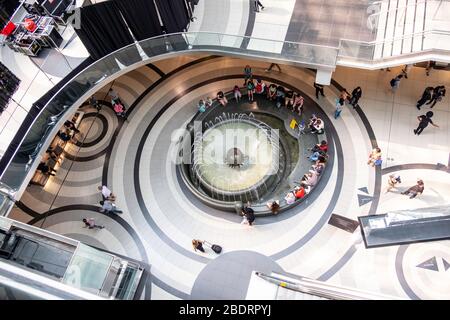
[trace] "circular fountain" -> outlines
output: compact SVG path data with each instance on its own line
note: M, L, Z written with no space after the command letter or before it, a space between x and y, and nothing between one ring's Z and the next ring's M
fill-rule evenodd
M257 200L271 189L279 171L279 161L280 151L278 134L260 120L248 118L229 119L216 123L204 132L196 132L192 153L191 174L206 194L215 199L223 201L240 201L244 202Z

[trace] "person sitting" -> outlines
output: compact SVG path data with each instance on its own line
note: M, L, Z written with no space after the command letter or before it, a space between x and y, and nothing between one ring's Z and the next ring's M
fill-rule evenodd
M290 90L289 89L286 93L285 98L285 107L294 111L293 104L294 96L294 92Z
M69 130L64 130L66 131L59 131L57 135L58 135L58 136L62 141L67 142L71 140L72 139L72 135L71 137Z
M222 92L224 91L219 91L217 94L217 100L222 106L226 106L228 102L228 101L224 93Z
M202 113L206 111L206 105L204 100L202 99L200 99L198 103L198 110L201 114Z
M306 173L301 181L308 185L312 187L313 187L317 184L318 178L318 174L315 172L311 172Z
M311 118L309 120L308 127L312 133L313 129L314 131L314 126L317 121L318 118L317 117L315 114L312 114Z
M305 191L306 196L307 195L309 194L311 190L311 186L310 186L303 182L301 182L300 185Z
M68 129L74 131L76 133L80 133L80 131L76 128L75 124L71 121L67 120L66 122L65 120L64 126Z
M325 167L325 164L320 162L319 163L319 159L314 165L312 165L310 172L316 173L317 175L321 175L321 174L323 171Z
M204 250L203 245L204 241L199 240L195 239L192 240L192 245L195 252L198 250L204 253L205 253L205 248Z
M208 108L212 106L213 104L213 100L209 97L207 97L205 102L206 108Z
M300 95L298 93L294 93L293 100L292 111L298 113L299 116L302 116L303 112L304 98Z
M404 195L410 195L410 199L412 199L416 197L418 195L422 194L424 190L424 184L423 180L419 179L418 179L416 185L410 188L403 192L401 193Z
M255 89L255 93L258 94L264 94L266 89L266 85L265 84L261 79L257 79L256 82Z
M401 179L399 175L397 174L390 174L388 178L388 186L387 188L386 193L390 192L392 189L396 188L396 185L397 183L401 183Z
M36 169L42 172L43 174L48 175L55 176L55 173L58 172L54 169L49 167L45 162L41 162Z
M376 165L380 165L382 155L381 150L378 146L377 148L374 148L369 155L368 161L367 164L372 166L373 167Z
M276 215L276 213L277 215L280 209L279 201L277 200L274 201L272 201L267 203L267 207L271 210L272 214Z
M236 102L240 102L238 101L242 98L242 94L238 85L235 85L233 89L234 99L235 97Z
M47 149L46 153L48 154L49 158L53 159L54 161L58 161L58 156L55 152L55 150L50 147L50 148Z
M302 199L306 194L305 190L303 186L297 186L294 190L296 199Z
M286 198L284 198L287 204L291 204L295 202L296 198L295 193L293 191L289 191L285 197Z
M280 108L283 104L284 106L285 96L285 88L283 86L279 86L277 87L276 98L276 104L277 108Z
M274 101L276 99L277 87L276 85L272 83L269 87L267 91L267 98L272 101Z
M255 85L253 81L254 80L250 78L247 82L246 86L247 90L248 97L249 101L254 101L254 95L253 97L255 90Z
M328 146L327 141L323 140L322 140L320 144L316 144L312 149L308 149L311 150L313 152L321 151L325 153L329 152L328 151Z
M299 132L298 131L299 139L301 135L305 134L306 125L304 120L303 119L300 123L300 124L297 125Z
M313 125L312 128L311 132L314 133L319 134L323 134L324 132L324 123L322 119L318 118L316 118L316 120Z

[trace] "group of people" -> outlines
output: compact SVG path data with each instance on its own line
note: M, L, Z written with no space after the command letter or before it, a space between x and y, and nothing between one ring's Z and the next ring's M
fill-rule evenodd
M429 105L431 104L430 108L433 108L435 104L439 101L442 101L443 97L445 97L446 91L445 86L441 85L433 88L431 86L426 88L423 93L422 96L417 102L416 106L419 111L421 107L423 104Z
M99 208L99 212L109 214L119 214L123 213L115 204L116 197L110 189L106 185L102 185L97 187L98 191L100 191L102 199L100 202L101 208ZM105 228L105 225L97 225L94 218L83 218L84 227L91 229L101 229Z
M411 199L413 199L424 192L424 183L422 179L418 178L415 185L400 193L403 195L407 195ZM389 175L388 180L388 186L386 190L386 194L392 190L397 188L397 184L401 183L401 177L396 173L394 173Z
M319 178L323 172L328 158L328 146L327 141L324 140L307 150L312 153L306 158L313 163L309 170L302 178L298 185L288 192L284 199L288 205L294 203L295 201L303 198L317 185ZM273 204L268 204L269 208L271 208L273 213Z
M209 96L205 99L207 100L201 99L199 101L197 107L199 112L202 113L206 111L207 109L207 108L211 107L213 103L212 99ZM223 100L222 98L222 102L219 103L223 104L221 103L224 102L226 104L229 101L223 101ZM223 92L219 92L223 95L224 97ZM226 100L226 98L224 99ZM219 93L218 94L219 96Z
M351 94L347 92L348 91L344 88L341 90L340 95L336 100L334 118L337 119L340 115L346 103L349 103L353 108L354 109L359 105L358 103L360 99L362 96L362 90L360 86L358 86L353 90Z

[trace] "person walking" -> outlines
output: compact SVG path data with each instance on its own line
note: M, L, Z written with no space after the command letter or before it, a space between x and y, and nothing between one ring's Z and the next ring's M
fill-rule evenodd
M434 88L432 87L427 87L424 91L422 95L421 99L418 100L416 106L417 109L420 110L420 107L428 101L432 102L431 101L432 99L432 95Z
M433 108L437 101L442 101L443 97L445 96L446 92L445 86L441 85L443 86L438 86L433 89L433 93L432 98L428 103L426 103L427 105L432 103L433 104L429 107L432 108Z
M97 225L95 222L94 218L83 218L82 220L85 225L84 228L95 229L101 229L105 228L105 226Z
M242 213L244 217L242 222L240 223L243 224L247 224L250 226L252 226L255 220L255 216L254 211L253 209L247 206L242 209Z
M259 12L259 8L260 6L263 11L265 7L262 4L259 0L252 0L254 1L255 11L258 12Z
M281 68L278 64L274 63L271 63L271 64L268 69L265 69L266 72L270 72L273 68L273 67L277 67L279 72L281 72Z
M352 92L350 100L350 104L352 105L354 109L358 106L359 99L361 98L362 94L362 90L360 86L357 86Z
M418 179L416 185L412 187L401 193L402 195L406 195L410 196L410 199L412 199L416 197L418 195L422 194L424 190L424 184L423 180L419 179Z
M192 245L195 252L198 250L204 253L205 253L205 249L203 247L204 241L195 239L192 240Z
M102 185L97 187L98 191L100 191L102 195L102 199L105 200L109 200L113 201L117 198L116 197L108 187L104 185Z
M315 82L314 85L315 90L316 88L316 97L318 100L319 96L319 92L323 97L325 97L324 92L324 86L319 84Z
M402 74L398 75L395 78L391 79L390 84L392 92L395 93L399 86L400 80L405 76Z
M337 99L339 98L336 99L336 109L334 114L334 118L337 119L340 115L343 109L344 105L344 98L340 97L342 98Z
M102 206L103 207L99 209L99 213L100 212L108 214L114 213L119 214L123 213L123 211L117 208L117 206L110 200L102 200L104 201L100 201L100 203Z
M439 127L436 123L435 125L431 119L432 118L434 114L432 111L428 111L425 115L422 115L418 117L417 118L419 122L418 128L413 130L415 135L420 135L423 131L428 125L430 123L435 127Z

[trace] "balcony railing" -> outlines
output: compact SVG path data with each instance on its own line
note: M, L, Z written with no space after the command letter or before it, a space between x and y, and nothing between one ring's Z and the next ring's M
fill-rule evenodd
M326 68L333 70L336 64L338 48L299 43L289 42L207 32L188 32L165 35L137 42L116 51L95 62L78 74L56 93L53 97L37 114L20 142L16 141L17 146L14 150L13 155L0 170L0 181L12 189L19 190L31 172L35 169L37 161L43 151L45 151L51 138L55 136L63 121L74 111L72 107L77 107L106 82L110 81L132 68L148 63L151 58L159 56L167 56L181 52L200 51L250 56L256 58L264 58L318 68Z

